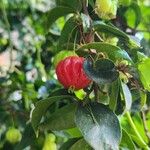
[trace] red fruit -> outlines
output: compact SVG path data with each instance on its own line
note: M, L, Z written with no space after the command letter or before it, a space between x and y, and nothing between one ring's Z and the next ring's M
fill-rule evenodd
M77 90L87 87L91 81L86 75L83 69L84 58L82 57L74 56L70 56L68 57L63 60L59 62L56 68L56 71L57 77L61 84L66 88L75 88L73 89Z

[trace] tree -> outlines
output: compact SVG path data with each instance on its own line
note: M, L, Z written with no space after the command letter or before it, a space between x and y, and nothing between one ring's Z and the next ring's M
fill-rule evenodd
M123 150L150 149L150 83L149 74L150 60L149 56L150 38L150 25L149 21L150 13L149 9L150 5L147 0L61 0L50 1L42 0L37 1L31 0L2 0L0 7L0 12L2 15L0 22L0 81L0 112L1 116L0 123L0 149L14 149L21 150L26 148L40 150L53 150L57 149L64 150L74 150L78 149L97 150L115 150L119 149Z

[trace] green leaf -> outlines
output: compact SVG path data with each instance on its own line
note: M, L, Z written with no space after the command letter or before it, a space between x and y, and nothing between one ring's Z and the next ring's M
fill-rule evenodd
M141 101L140 100L141 106L140 108L142 109L145 105L147 100L147 95L144 91L140 91L140 95Z
M47 31L47 33L49 29L52 24L59 18L63 16L65 16L71 13L75 13L75 11L69 7L59 6L57 7L56 7L52 9L48 12L43 15L44 23L43 21L43 26Z
M78 128L77 127L75 128L67 129L66 131L71 137L72 138L77 138L82 137L82 135Z
M106 54L111 60L116 61L120 59L120 60L124 59L130 61L128 62L132 62L132 61L128 54L125 50L122 50L118 47L107 43L101 42L92 42L94 43L90 43L82 46L77 50L92 49L94 49L98 52L102 52Z
M119 93L120 84L119 80L114 81L112 84L111 83L109 98L110 96L109 107L115 112L117 105L117 101Z
M95 6L94 0L88 0L89 4L89 6L90 4L92 8L93 8L94 10Z
M95 31L102 32L106 32L115 36L119 38L123 38L124 39L129 40L129 36L124 32L120 30L116 27L114 26L108 25L102 22L97 21L94 23L94 27Z
M123 100L125 101L125 105L124 112L129 111L131 109L132 103L132 96L130 91L128 87L125 83L121 82L122 94Z
M138 4L134 2L134 4L133 2L131 6L135 13L136 18L135 19L135 23L134 28L136 28L140 23L142 18L142 14L140 8Z
M33 130L32 126L30 124L28 125L27 125L24 131L21 141L19 142L15 148L15 150L19 150L23 149L28 146L33 144L36 138L36 137Z
M90 78L97 83L101 84L110 83L117 79L119 75L119 74L115 68L115 66L113 62L111 60L107 59L100 59L96 61L95 64L91 64L93 63L89 60L85 60L83 66L85 72L89 77Z
M139 139L139 138L135 132L136 131L132 129L134 128L132 127L130 122L129 119L125 118L127 117L122 117L121 120L121 125L127 132L128 130L128 133L131 137L134 142L139 146L143 148L146 147L145 143L148 143L148 140L146 135L145 134L143 123L139 113L134 113L134 115L132 115L132 119L136 128L136 129L141 137L141 139ZM144 142L141 141L142 138Z
M143 121L140 114L138 113L137 113L133 116L135 117L132 117L134 123L138 131L145 142L146 143L148 143L149 140L148 139L145 132Z
M96 150L109 150L107 149L117 150L120 142L121 136L121 131L119 122L117 116L106 106L102 104L97 103L93 103L85 106L80 105L78 106L75 118L75 121L77 126L80 130L86 141Z
M144 60L138 64L138 69L141 81L143 85L146 90L150 91L150 76L149 78L150 74L150 70L147 68L150 68L150 58L148 58Z
M69 150L92 150L92 149L87 143L84 139L82 139L78 140L75 144L73 144Z
M70 104L68 105L63 107L59 109L50 116L47 120L43 122L40 126L41 129L53 130L57 131L55 130L62 130L72 128L76 127L75 126L74 119L76 108L76 104Z
M136 148L130 136L126 131L125 129L122 129L122 138L120 146L126 148L128 148L130 150L136 150Z
M61 33L61 35L59 41L59 45L60 47L64 46L64 44L68 46L65 48L68 48L70 42L74 42L74 38L76 33L77 33L77 25L76 18L75 17L71 17L65 24L65 25Z
M46 112L49 106L55 102L56 101L64 99L69 99L67 98L71 99L73 97L69 96L66 95L66 96L61 95L63 96L58 96L50 97L44 100L40 100L40 101L36 103L35 108L32 113L32 117L31 120L32 126L35 131L36 132L40 123L42 117Z
M59 150L69 150L70 147L80 139L78 138L74 138L70 139L61 146Z
M80 11L82 8L82 1L80 0L70 0L72 1L68 0L56 0L57 5L69 7L75 10L76 11Z

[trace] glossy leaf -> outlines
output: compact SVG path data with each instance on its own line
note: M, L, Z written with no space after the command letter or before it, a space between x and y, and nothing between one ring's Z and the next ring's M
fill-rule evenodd
M122 94L123 98L124 102L125 100L125 105L124 112L129 111L131 109L132 103L132 96L130 91L128 87L125 83L121 82L122 93L123 95Z
M43 122L40 126L41 129L54 130L62 130L71 128L75 127L74 118L76 109L76 105L74 104L70 104L68 105L63 107L59 109L51 115L48 119Z
M85 72L89 77L90 78L97 83L101 84L110 83L117 79L119 75L119 74L115 68L115 66L113 62L107 59L100 59L96 61L95 64L91 64L93 63L89 60L85 60L83 67Z
M122 38L128 40L129 40L129 36L124 32L118 29L117 27L106 24L102 22L96 22L95 21L94 26L95 31L102 32L106 32L110 34L114 34L112 35L119 37L117 38Z
M77 50L90 49L94 49L98 52L102 52L107 55L108 55L108 56L111 60L115 61L120 59L120 60L124 59L129 61L132 62L132 61L127 52L123 50L122 50L118 47L107 43L101 42L92 42L94 43L90 43L82 46Z
M96 150L109 150L107 149L117 150L120 142L121 135L121 131L119 122L116 115L106 106L102 104L94 103L92 104L86 105L84 106L80 105L78 106L75 118L75 121L77 126L80 130L86 141Z

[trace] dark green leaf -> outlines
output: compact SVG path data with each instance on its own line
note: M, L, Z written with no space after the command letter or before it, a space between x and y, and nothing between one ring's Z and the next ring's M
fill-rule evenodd
M69 150L92 150L92 149L87 143L84 139L82 139L78 140L75 144L73 144Z
M76 33L77 33L77 23L75 18L73 17L71 17L65 24L65 25L61 33L61 35L59 41L59 45L61 48L64 44L67 45L67 49L68 47L70 42L74 42L74 38Z
M36 132L37 130L42 117L46 112L49 106L55 102L56 101L64 99L69 99L67 98L71 99L73 97L69 96L66 96L68 95L64 96L63 95L61 96L56 96L48 98L44 100L42 100L36 103L35 108L33 111L31 121L33 128L35 131Z
M117 38L122 38L128 40L129 40L129 36L124 32L120 30L116 27L114 26L108 25L102 22L95 22L95 23L94 27L95 31L102 32L106 32L110 34L114 34L112 35L119 37Z
M102 52L106 54L111 60L115 61L120 59L120 60L124 59L130 61L128 62L132 62L132 61L128 54L125 50L122 50L118 47L107 43L101 42L92 42L94 43L90 43L82 46L77 50L90 49L94 49L98 52Z
M49 12L45 13L43 17L44 17L43 20L44 18L43 26L47 31L47 33L49 29L52 24L59 18L63 16L67 16L66 15L71 13L75 13L76 12L72 9L68 7L61 6L57 6L59 7L56 7L50 10Z
M117 80L111 84L110 90L110 94L109 98L110 96L109 107L114 111L115 111L117 106L117 101L119 93L119 90L120 84L119 80Z
M62 130L71 128L75 127L74 118L76 109L76 105L74 104L70 104L68 105L63 107L59 109L51 115L48 119L49 120L47 120L40 125L40 128L43 129L58 130Z
M119 146L119 144L121 137L121 131L119 122L117 116L106 106L102 104L96 103L92 103L94 104L91 104L84 106L79 105L76 112L75 121L77 126L80 130L86 141L96 150L106 150L110 149L113 150L117 150Z
M57 4L61 6L63 6L70 7L76 11L80 11L82 8L82 1L80 0L56 0Z
M77 138L74 138L70 139L61 146L59 150L69 150L70 147L80 139Z
M31 125L27 125L23 134L22 138L20 142L16 147L15 150L19 150L23 149L28 146L33 144L35 139L36 139L33 129Z
M91 79L97 83L101 84L110 83L117 79L119 75L119 74L115 68L115 66L113 62L108 59L99 59L101 60L97 60L94 65L90 60L85 60L83 67L85 72Z

